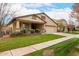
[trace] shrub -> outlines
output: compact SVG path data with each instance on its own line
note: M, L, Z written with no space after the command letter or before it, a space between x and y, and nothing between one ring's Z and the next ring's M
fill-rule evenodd
M35 31L36 33L40 33L40 29L36 29Z
M0 36L1 38L4 34L1 30L0 32Z
M23 33L26 33L27 31L28 30L24 29L20 31Z
M33 29L28 30L32 33L35 33L35 30Z
M10 36L13 37L17 36L21 36L23 34L20 32L13 32L13 34L12 32Z

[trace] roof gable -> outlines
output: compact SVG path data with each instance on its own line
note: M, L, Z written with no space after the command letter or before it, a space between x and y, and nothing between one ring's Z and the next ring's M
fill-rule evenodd
M35 15L45 15L47 17L53 22L57 25L57 23L45 13L38 13Z
M46 14L44 13L37 13L36 15L40 17L40 19L42 15L43 16L46 18L44 19L47 23L47 24L51 25L50 24L52 25L56 25L57 27L58 24Z
M38 16L39 15L43 15L49 18L50 20L51 21L57 25L57 23L46 14L44 13L36 13L36 14L24 15L25 16L14 17L9 23L9 24L16 20L17 19L25 18L30 16L34 16L44 22L47 23L45 20Z
M37 22L47 23L39 17L35 15L29 15L28 17L26 16L27 17L22 17L16 18L16 20L25 21Z

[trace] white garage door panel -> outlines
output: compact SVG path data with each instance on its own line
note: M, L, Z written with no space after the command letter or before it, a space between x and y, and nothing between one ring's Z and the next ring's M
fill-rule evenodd
M46 33L52 33L57 31L57 28L55 27L46 27Z

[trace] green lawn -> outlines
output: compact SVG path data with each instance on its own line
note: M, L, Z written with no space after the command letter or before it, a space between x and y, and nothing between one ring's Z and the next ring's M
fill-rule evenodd
M72 34L79 34L79 31L75 31L71 32L67 32L65 33Z
M13 49L17 48L31 45L43 42L47 41L52 40L63 37L63 36L52 34L40 34L36 35L28 36L20 37L16 37L3 40L0 40L0 52Z
M68 40L55 45L54 45L47 48L42 49L29 54L27 56L42 56L42 54L44 50L47 50L47 49L54 50L54 54L55 56L66 56L69 55L69 52L71 51L71 49L73 49L75 45L77 45L79 43L79 38L73 38L73 39ZM78 50L78 49L77 49ZM25 56L26 56L26 55Z

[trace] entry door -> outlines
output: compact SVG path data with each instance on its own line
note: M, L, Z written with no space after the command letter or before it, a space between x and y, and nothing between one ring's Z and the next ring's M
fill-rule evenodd
M29 30L29 24L25 24L25 26L24 26L26 30Z
M32 24L31 27L32 29L36 29L36 25L38 24Z

